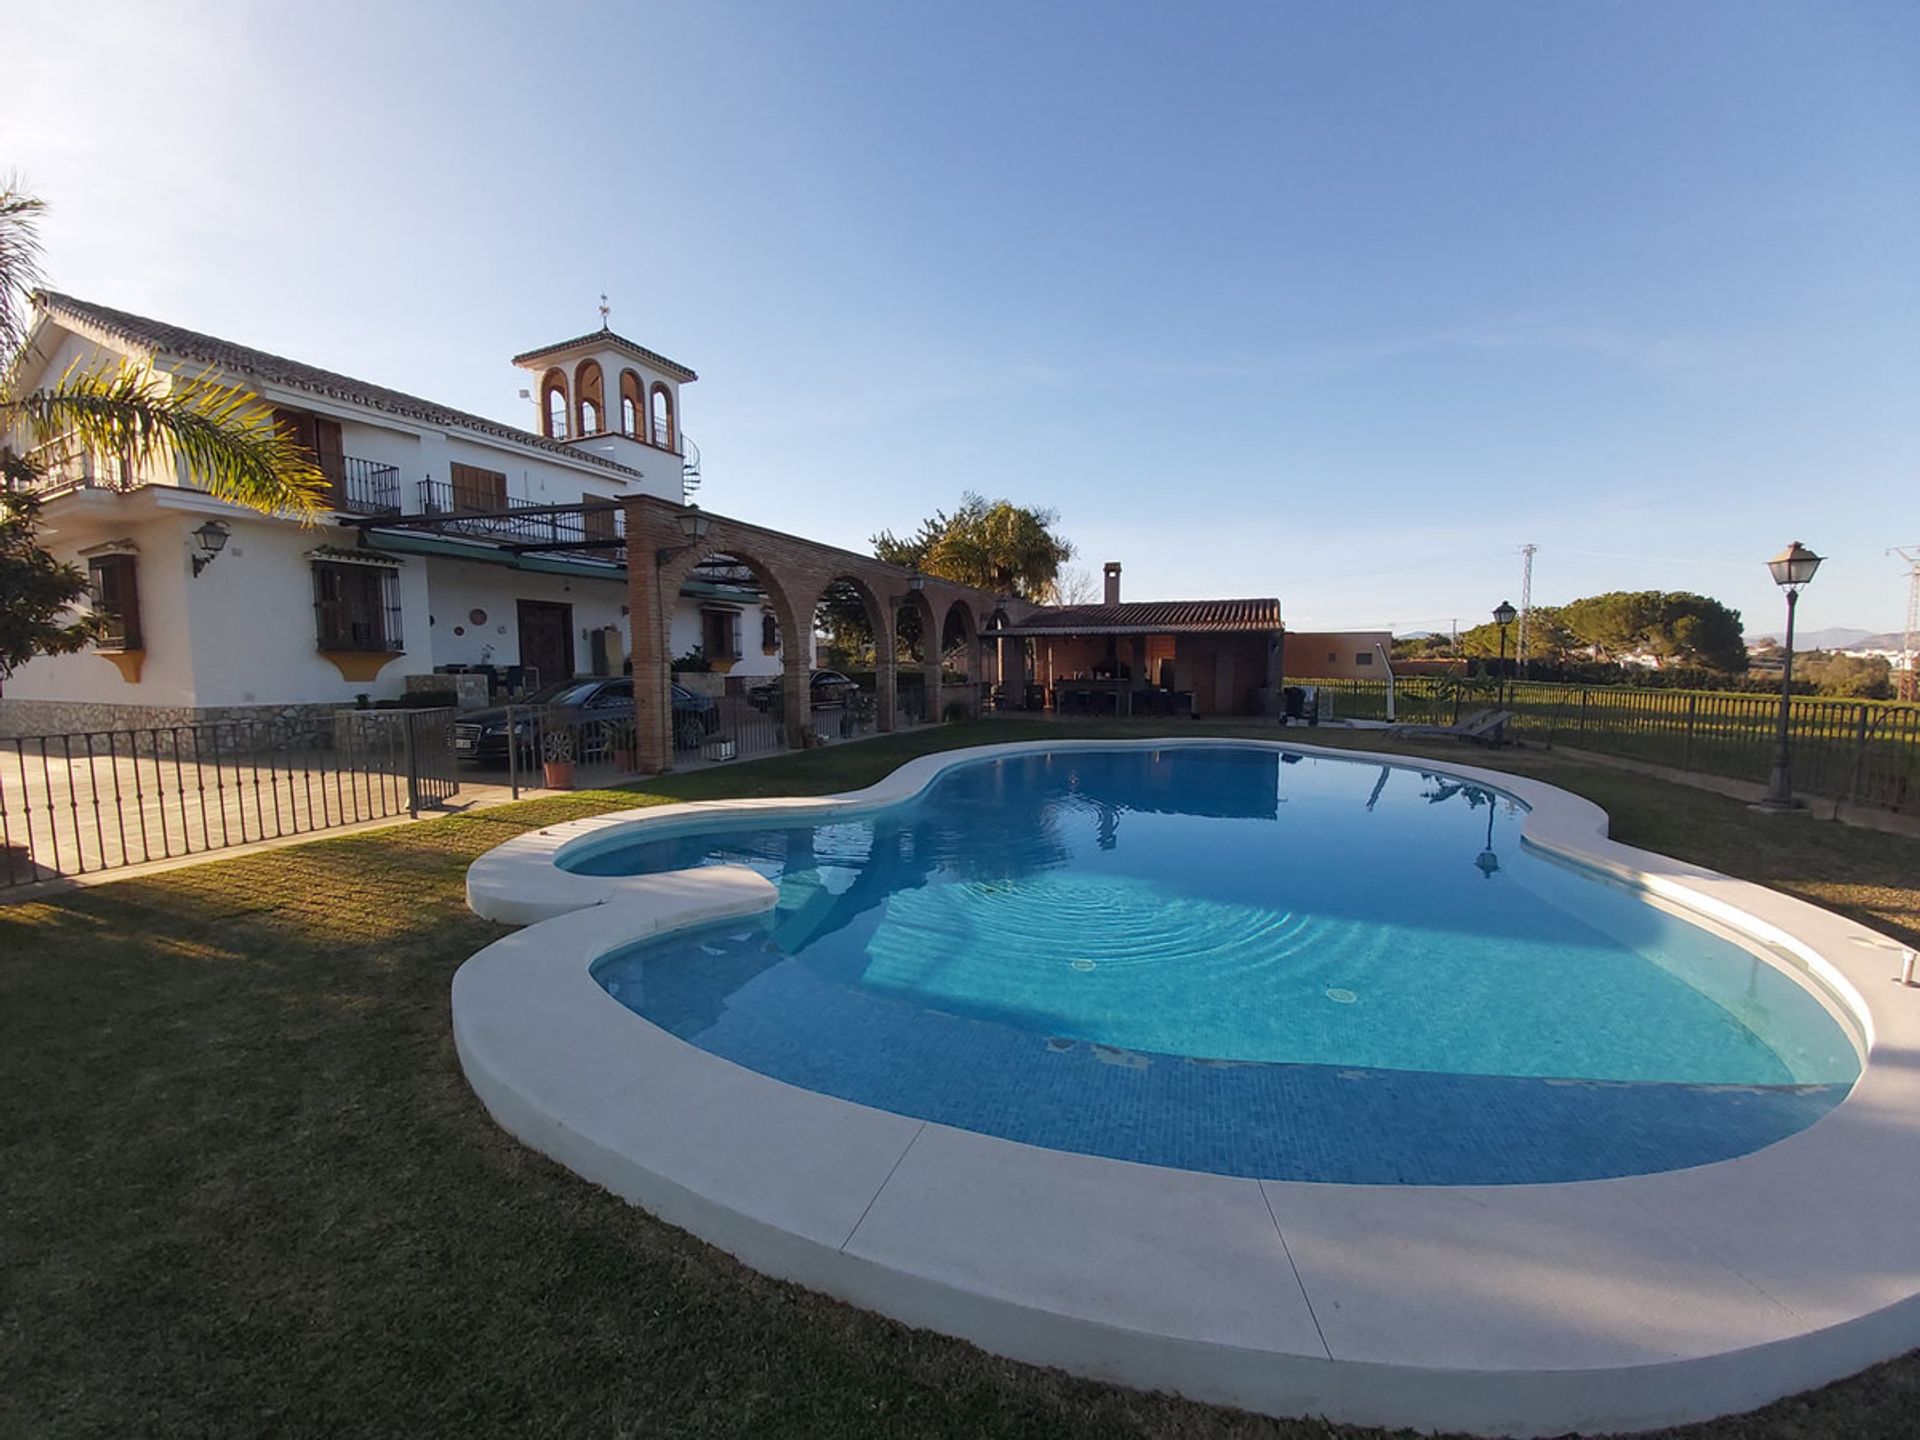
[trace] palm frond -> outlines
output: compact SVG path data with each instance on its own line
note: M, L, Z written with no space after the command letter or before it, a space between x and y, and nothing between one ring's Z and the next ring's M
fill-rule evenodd
M44 202L23 192L17 177L10 176L0 181L0 361L9 360L24 344L30 325L30 295L41 283L38 217L45 207Z
M291 514L309 522L325 509L330 485L310 454L276 425L272 409L251 392L220 382L211 371L196 377L173 376L168 385L148 366L126 363L116 371L70 368L57 384L0 404L0 419L18 417L39 443L62 435L96 453L125 456L134 467L147 467L177 457L209 494L262 511Z

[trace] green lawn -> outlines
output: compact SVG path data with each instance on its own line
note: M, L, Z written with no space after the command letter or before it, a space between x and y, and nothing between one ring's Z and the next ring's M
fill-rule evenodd
M577 1179L498 1132L464 1085L449 1038L447 986L461 960L503 931L464 910L461 879L471 859L521 829L610 808L720 795L816 793L863 785L917 752L1033 733L1145 733L1145 726L1055 727L1009 721L945 729L660 780L635 791L586 793L216 862L0 910L0 1435L860 1435L1361 1435L1336 1426L1273 1422L1037 1371L768 1280ZM1763 819L1720 797L1532 752L1495 755L1450 749L1434 752L1526 771L1591 796L1614 812L1619 838L1776 885L1920 942L1920 843L1807 819ZM1920 1353L1814 1395L1685 1433L1701 1438L1913 1435L1920 1410Z

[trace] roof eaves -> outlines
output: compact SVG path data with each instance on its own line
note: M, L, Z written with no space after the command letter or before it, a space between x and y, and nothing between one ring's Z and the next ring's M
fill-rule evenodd
M543 436L418 397L231 342L50 291L35 291L34 301L64 324L76 323L108 337L137 347L150 355L167 355L414 420L466 429L561 456L614 473L644 478L641 470Z
M539 347L513 357L511 364L522 365L584 345L597 342L628 352L685 384L699 380L698 375L689 368L608 329L603 328L571 339Z

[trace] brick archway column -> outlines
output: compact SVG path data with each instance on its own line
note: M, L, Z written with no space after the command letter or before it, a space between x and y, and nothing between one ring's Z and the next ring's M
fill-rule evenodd
M941 688L942 684L944 644L944 619L937 615L930 622L923 648L922 670L926 710L925 720L929 723L943 723Z
M880 733L892 733L897 727L897 611L891 600L882 599L875 628L875 673L876 727Z
M805 747L804 732L812 725L811 688L813 618L824 586L817 581L805 586L797 578L792 581L796 595L805 594L805 603L794 605L795 628L788 633L796 638L782 647L782 705L784 737L787 748L797 750Z
M629 601L638 758L643 772L655 774L672 767L671 618L684 583L705 556L727 554L748 568L765 589L783 638L786 743L797 747L810 715L808 701L813 601L802 608L790 603L796 592L818 596L822 581L793 563L792 553L806 544L712 516L705 539L689 545L678 525L679 508L639 497L625 502Z
M684 543L677 527L668 527L636 506L626 507L626 530L628 554L629 638L634 698L637 760L642 773L654 774L668 769L672 759L669 630L671 607L679 595L677 579L669 596L656 556L659 550Z

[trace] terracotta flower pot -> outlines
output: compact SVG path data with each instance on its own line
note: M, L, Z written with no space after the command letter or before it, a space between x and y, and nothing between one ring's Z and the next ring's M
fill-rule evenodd
M545 788L563 790L573 788L575 764L572 760L543 762Z

